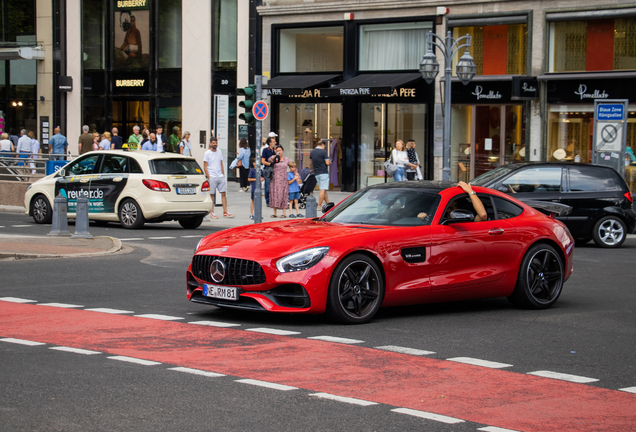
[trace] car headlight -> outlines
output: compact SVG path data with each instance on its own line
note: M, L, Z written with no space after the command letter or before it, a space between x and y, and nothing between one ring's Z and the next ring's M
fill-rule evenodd
M304 270L310 268L316 264L326 255L329 250L329 247L318 247L301 251L287 256L277 261L276 266L279 272L283 273L288 272L292 272Z
M205 238L205 237L201 239L200 239L195 248L194 252L195 254L198 250L201 244Z

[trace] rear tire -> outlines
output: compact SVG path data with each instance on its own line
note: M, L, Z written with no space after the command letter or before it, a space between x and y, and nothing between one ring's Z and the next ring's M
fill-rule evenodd
M31 202L31 207L30 211L34 221L38 224L50 224L52 221L53 210L49 201L44 195L37 195Z
M145 223L145 219L141 210L141 209L136 201L132 199L126 199L121 203L118 214L120 222L123 228L130 229L137 229L142 227Z
M524 308L537 309L543 309L551 307L557 300L562 290L564 275L563 263L560 256L552 246L544 243L539 243L532 246L526 253L521 263L516 286L512 294L508 299L516 306Z
M197 216L199 217L195 217L180 219L178 220L180 225L185 229L195 229L199 227L202 223L205 217L201 216Z
M616 248L621 246L626 239L627 229L626 225L619 217L613 216L605 216L598 221L595 225L592 233L594 242L600 247L607 248Z
M376 314L383 300L385 287L381 270L373 260L364 254L352 254L341 261L336 268L332 276L329 287L327 303L327 310L331 317L340 322L348 324L361 324L370 321Z

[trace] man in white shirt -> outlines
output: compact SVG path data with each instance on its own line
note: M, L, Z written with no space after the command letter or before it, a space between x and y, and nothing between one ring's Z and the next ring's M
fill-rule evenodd
M25 129L21 129L21 136L18 141L18 143L15 150L18 154L18 158L29 158L32 153L32 140L28 136L28 131ZM17 165L24 166L24 163L21 162Z
M165 152L165 148L166 140L165 135L163 135L163 129L161 125L157 125L156 130L156 142L157 146L156 151L161 152Z
M218 148L218 143L216 138L212 137L209 144L209 150L206 151L204 155L204 170L210 186L210 193L215 194L217 190L221 194L223 210L223 216L229 218L234 218L233 214L228 213L227 208L227 199L226 195L227 189L227 183L225 177L222 152ZM217 215L213 211L209 214L211 219L218 219Z

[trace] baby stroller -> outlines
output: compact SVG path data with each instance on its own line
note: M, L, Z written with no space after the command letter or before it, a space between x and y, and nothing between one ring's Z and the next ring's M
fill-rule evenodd
M306 200L309 195L313 193L317 182L314 175L309 168L305 168L300 171L300 177L303 183L300 188L299 207L301 209L306 209Z

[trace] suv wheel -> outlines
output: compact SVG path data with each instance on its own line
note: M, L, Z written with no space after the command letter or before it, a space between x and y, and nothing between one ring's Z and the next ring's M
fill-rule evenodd
M187 229L195 229L199 227L202 223L205 217L201 216L197 216L197 217L186 218L180 219L178 220L180 225L184 228Z
M119 219L123 227L127 229L137 229L142 227L145 223L145 219L139 206L133 199L126 199L121 205L119 209Z
M627 229L625 224L619 217L613 216L605 216L598 221L595 225L592 233L594 242L599 246L605 248L615 248L622 245L626 238Z
M38 195L31 201L31 214L35 222L39 224L50 224L52 220L53 210L48 199L43 195Z

